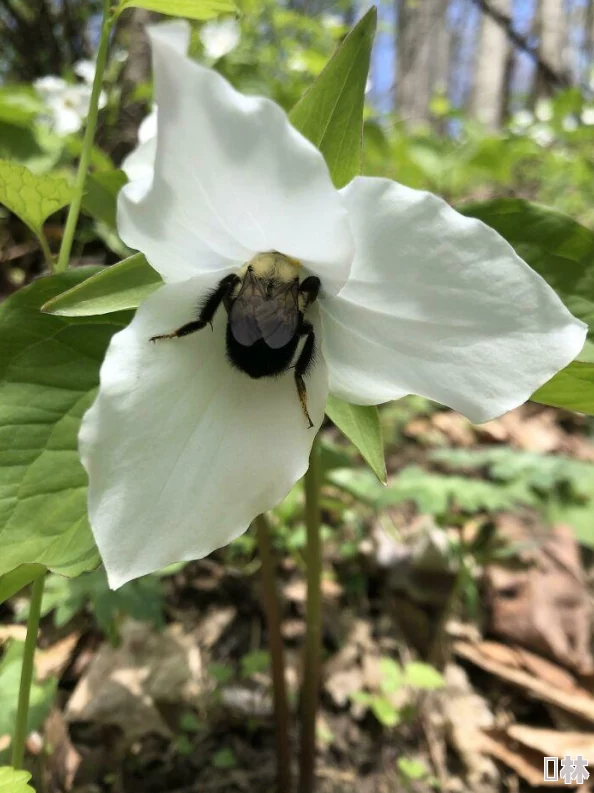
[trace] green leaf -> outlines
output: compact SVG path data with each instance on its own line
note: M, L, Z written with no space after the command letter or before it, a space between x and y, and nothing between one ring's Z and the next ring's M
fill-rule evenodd
M237 766L237 760L232 748L224 748L219 750L213 755L212 762L213 767L222 770L234 768Z
M97 272L97 267L79 269L40 279L6 299L0 307L0 548L0 576L24 564L41 564L61 574L76 575L97 565L98 557L86 516L86 474L78 458L77 435L81 417L94 399L100 365L112 334L123 327L130 315L113 314L108 317L73 320L40 314L39 307L50 298Z
M579 359L594 361L594 266L594 232L578 223L568 216L558 211L520 199L498 199L462 207L460 211L469 216L478 218L493 228L510 243L522 258L548 282L571 312L589 326L590 330L586 347Z
M14 729L17 707L24 647L24 642L11 641L0 662L0 702L2 706L0 710L0 737L11 736ZM28 732L38 729L43 723L54 701L55 697L57 680L52 678L41 683L33 682L30 691L30 703L27 724ZM2 787L0 782L0 792Z
M208 20L223 14L237 13L237 8L231 0L122 0L116 10L117 15L129 7L138 7L171 16L181 17L198 20Z
M403 757L399 757L397 761L398 769L406 779L414 781L423 779L428 775L428 771L425 765L420 760Z
M562 370L532 395L531 399L544 404L594 415L594 363L575 361Z
M377 23L377 11L374 7L362 18L345 39L326 67L290 113L290 119L293 125L321 151L325 158L336 187L342 187L360 172L365 88L370 62L371 51Z
M414 688L426 690L433 690L441 688L445 686L445 680L438 670L426 663L418 662L412 662L405 665L404 670L404 680L405 684Z
M394 693L400 689L403 683L403 670L399 663L393 659L388 657L382 657L379 662L379 666L382 678L380 685L383 691L389 694Z
M400 721L400 714L397 708L395 708L389 700L380 696L374 696L371 700L371 710L380 723L385 727L390 728L398 725Z
M348 439L354 444L380 481L385 484L387 480L382 433L377 407L352 405L330 395L326 405L326 414Z
M42 311L60 316L77 317L106 314L135 308L162 284L161 278L152 268L141 253L137 253L117 264L101 270L81 283L45 303L42 307Z
M34 564L24 564L4 575L0 576L0 604L12 597L39 576L45 574L46 568L40 565Z
M0 769L0 793L35 793L34 789L26 783L31 779L31 774L25 771L17 770L8 766L2 766Z
M87 175L82 203L82 209L96 220L103 222L112 229L116 229L116 219L117 197L120 190L127 182L127 178L123 170L109 170Z
M7 160L0 160L0 203L4 205L24 222L37 237L41 234L44 221L51 215L69 203L71 199L72 191L70 186L66 180L51 174L35 175L24 166Z

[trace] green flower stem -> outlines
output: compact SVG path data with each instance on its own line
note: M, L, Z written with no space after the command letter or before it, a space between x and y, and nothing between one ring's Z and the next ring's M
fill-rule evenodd
M99 108L98 107L107 57L110 33L113 22L110 12L110 0L103 0L103 18L97 56L95 76L93 83L89 110L72 200L69 210L58 260L54 272L64 272L68 266L75 232L81 206L96 128Z
M54 269L54 260L47 240L43 232L42 232L37 235L37 238L41 249L44 256L45 261L50 273L53 273Z
M307 588L306 631L303 680L301 695L301 743L299 793L313 793L315 784L316 722L319 694L321 663L321 630L322 608L321 582L322 562L320 499L320 487L321 475L319 446L316 438L311 451L309 469L305 476L305 491L306 501L305 514L307 533Z
M290 717L286 689L284 649L280 626L281 622L279 603L277 597L274 558L268 521L264 515L260 515L255 522L261 565L262 587L262 598L267 624L268 645L271 659L276 730L278 793L291 793L291 762L289 732Z
M34 659L40 616L45 574L43 573L33 581L32 588L30 607L21 673L17 711L12 750L11 764L16 769L21 769L23 762L29 709L30 693L33 675Z

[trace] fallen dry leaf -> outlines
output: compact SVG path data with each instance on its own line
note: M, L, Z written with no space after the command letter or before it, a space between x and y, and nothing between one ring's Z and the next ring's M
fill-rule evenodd
M172 625L159 634L149 625L128 620L121 627L121 646L115 648L106 643L102 645L70 698L66 710L67 721L84 721L117 726L122 730L126 741L130 743L145 735L152 733L170 738L171 732L159 713L157 702L194 704L201 690L203 673L201 656L194 633L184 633L180 625Z
M455 653L500 678L521 688L528 694L534 698L553 705L594 723L594 698L590 692L581 686L562 669L556 668L563 675L564 685L563 689L546 679L539 679L526 666L526 650L520 651L492 642L480 642L476 644L460 640L455 642L453 648Z

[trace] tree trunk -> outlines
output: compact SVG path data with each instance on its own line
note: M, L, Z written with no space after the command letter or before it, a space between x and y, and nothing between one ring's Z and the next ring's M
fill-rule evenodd
M537 14L537 28L539 39L539 52L543 60L548 63L560 74L569 79L568 46L568 30L567 19L563 0L539 0ZM548 96L552 93L552 85L544 79L542 74L538 73L536 79L535 93L537 97Z
M508 82L511 69L510 61L511 49L505 31L490 17L483 13L476 59L476 70L471 105L471 112L480 121L494 130L502 124L507 111ZM493 8L507 15L512 15L512 0L492 0L491 4Z
M430 121L429 105L434 84L434 72L431 65L435 62L434 55L439 34L444 32L446 3L442 0L396 0L398 17L397 28L397 59L396 110L399 116L412 126Z

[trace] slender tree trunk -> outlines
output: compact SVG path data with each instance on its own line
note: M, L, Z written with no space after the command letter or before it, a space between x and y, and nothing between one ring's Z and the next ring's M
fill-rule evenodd
M471 105L471 111L478 120L493 129L498 128L504 120L507 110L508 80L511 69L510 63L511 49L505 31L490 17L483 13L476 59L476 70ZM508 15L512 13L512 0L491 0L493 8Z
M568 46L569 39L567 18L563 0L539 0L537 14L537 28L539 39L539 51L543 60L548 63L560 74L569 79ZM542 73L539 72L536 77L535 92L536 96L549 96L552 92L551 83L544 79Z
M397 25L397 57L396 106L397 114L410 125L428 122L430 118L429 106L432 92L432 63L440 28L444 23L444 0L397 0L396 5L398 18Z

